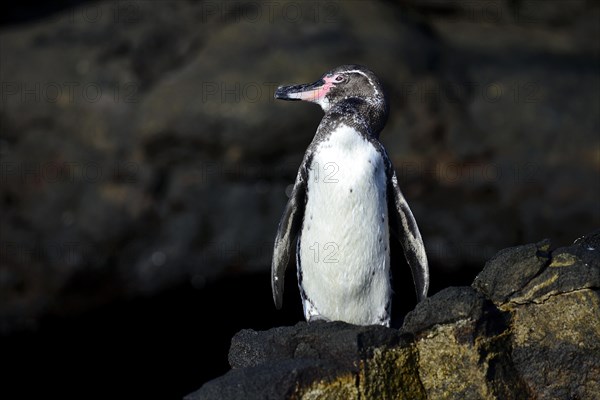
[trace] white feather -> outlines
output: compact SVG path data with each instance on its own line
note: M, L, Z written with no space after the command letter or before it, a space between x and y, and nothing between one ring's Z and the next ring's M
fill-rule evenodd
M317 146L308 173L308 195L301 236L300 256L303 288L309 301L304 304L305 315L308 320L322 318L330 320L340 320L360 325L377 324L389 325L389 317L386 305L391 297L388 216L386 197L386 174L382 157L371 143L350 126L340 125L328 138Z

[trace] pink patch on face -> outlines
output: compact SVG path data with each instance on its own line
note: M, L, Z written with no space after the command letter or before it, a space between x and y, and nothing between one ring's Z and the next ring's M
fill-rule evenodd
M321 86L315 89L306 91L305 92L295 93L291 94L289 97L312 102L317 102L325 96L329 91L334 84L334 80L336 76L329 77L324 77L323 79L325 83Z

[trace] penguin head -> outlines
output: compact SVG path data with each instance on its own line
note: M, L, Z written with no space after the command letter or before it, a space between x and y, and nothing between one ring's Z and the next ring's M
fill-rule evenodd
M322 75L320 79L313 83L278 87L275 93L275 99L292 100L302 100L319 104L326 113L338 103L351 99L362 99L371 106L380 110L383 114L387 115L387 100L380 82L374 73L366 67L358 65L342 65Z

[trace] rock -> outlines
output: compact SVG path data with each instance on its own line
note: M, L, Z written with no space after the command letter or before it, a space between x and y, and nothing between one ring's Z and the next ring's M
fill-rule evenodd
M486 301L485 297L470 287L451 287L441 291L434 296L427 298L416 306L416 308L406 316L402 329L407 332L414 333L427 329L434 325L452 323L467 318L475 316L479 317L483 315L486 305ZM449 310L448 305L453 305Z
M549 260L547 253L550 245L549 241L543 241L537 244L526 245L508 249L501 251L486 263L484 270L477 277L472 285L489 298L496 303L502 303L537 275L547 264Z
M416 370L410 366L415 360L416 354L407 337L398 331L379 326L369 326L359 327L341 322L318 322L310 324L303 322L291 327L281 327L262 332L243 330L234 336L228 358L233 369L225 375L206 384L198 391L190 395L185 399L251 399L264 398L277 399L295 396L306 398L353 398L400 393L415 399L425 398ZM402 368L404 375L397 374L397 368Z
M488 262L471 287L449 287L425 300L406 316L404 324L400 331L378 326L354 326L339 322L301 323L291 327L281 327L263 331L243 330L234 336L229 354L232 371L208 383L185 399L191 400L210 399L257 398L282 399L286 398L407 399L443 398L448 399L592 399L600 390L600 245L600 230L575 241L573 245L552 250L549 240L502 250Z
M552 296L540 304L533 303L520 306L512 311L511 334L512 361L519 375L531 393L535 393L541 399L569 399L574 398L593 399L600 391L600 292L597 285L594 290L586 289L579 289Z
M379 326L364 327L360 329L345 323L337 322L328 324L319 322L309 325L304 322L300 322L296 326L275 328L264 332L258 332L251 330L243 330L237 333L232 339L231 349L229 353L229 362L232 368L241 368L260 364L278 359L301 358L333 359L347 367L351 367L358 358L367 356L366 352L376 347L392 347L397 345L402 339L399 333Z
M592 288L600 288L600 262L598 258L600 231L578 239L572 246L557 249L549 253L550 242L546 240L535 245L520 246L502 251L490 261L482 272L476 278L472 285L486 295L501 309L511 309L517 304L542 303L552 296Z
M521 378L530 391L543 399L570 398L593 398L594 393L600 393L600 245L600 230L579 239L571 246L556 249L544 256L544 268L524 281L513 266L539 264L538 252L523 253L524 246L506 250L522 254L525 258L507 268L501 263L491 261L477 278L473 285L486 291L493 285L500 288L508 287L511 280L516 279L524 282L509 296L492 296L499 309L510 311L511 359ZM549 245L544 242L542 250L547 252Z
M298 382L305 382L307 386L325 381L322 385L328 387L320 392L326 394L340 395L346 398L358 397L353 375L340 370L336 364L318 360L302 359L289 359L242 369L234 369L223 376L207 383L199 391L185 397L184 400L212 399L216 400L241 399L281 399L288 398L297 392Z
M422 302L406 316L402 330L414 334L417 349L419 376L426 390L428 398L483 398L518 399L521 392L525 389L511 363L510 356L504 350L511 346L506 334L508 317L497 309L491 301L470 287L449 287Z

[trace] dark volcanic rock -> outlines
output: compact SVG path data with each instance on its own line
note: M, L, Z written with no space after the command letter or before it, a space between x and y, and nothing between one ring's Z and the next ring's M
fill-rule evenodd
M536 244L531 244L503 250L486 263L484 270L476 277L473 286L479 290L490 299L496 303L502 303L537 275L547 264L549 260L548 254L550 242L546 240Z
M588 288L596 289L600 288L600 259L598 259L600 230L579 239L571 246L560 248L550 252L550 242L546 240L534 245L521 246L501 251L487 263L485 268L477 277L472 286L479 290L500 307L510 308L514 303L523 304L531 302L541 303L551 296Z
M309 325L303 321L292 327L281 327L262 332L251 330L242 330L233 337L229 354L229 362L232 368L242 368L280 359L299 358L334 359L348 368L352 367L356 360L368 356L368 352L377 347L390 347L397 346L402 340L400 333L381 326L358 327L341 322L325 323L319 322Z
M499 308L510 312L511 354L512 362L529 390L542 399L575 398L593 398L593 393L600 393L600 246L600 230L577 240L573 245L548 252L548 245L544 244L543 249L547 254L543 269L517 289L510 297L493 296ZM495 274L487 270L502 265L491 263L474 282L474 286L489 288L487 280L492 276L497 287L508 287L513 279L520 279L514 268L499 267ZM520 264L535 263L539 257L531 253ZM517 254L523 247L511 249Z
M433 296L426 299L417 305L413 311L406 315L402 329L407 332L415 333L426 329L437 324L445 324L455 322L467 318L473 318L478 319L483 315L486 302L485 297L470 287L451 287L441 291Z
M223 376L207 383L199 391L186 396L184 400L216 400L253 399L283 399L290 398L295 392L299 382L312 382L326 379L336 373L350 375L333 362L310 359L284 359L286 360L275 361L267 365L263 364L243 369L233 369ZM343 383L343 379L339 379L340 383L335 385L331 393L350 396L354 394L352 380Z
M357 398L361 395L366 396L397 393L404 393L411 398L424 398L423 389L419 382L416 369L410 366L414 364L416 354L407 337L401 335L399 331L379 326L367 326L359 327L340 322L307 324L302 322L292 327L281 327L262 332L244 330L235 335L232 341L229 357L232 370L223 376L206 384L198 391L190 395L185 399L257 399L261 398L282 399L292 396L324 398ZM397 375L396 367L404 370L404 375Z
M450 287L425 300L406 316L404 325L400 331L377 326L361 327L338 322L306 324L276 328L262 332L243 330L233 338L229 356L232 371L206 384L186 399L260 399L314 398L375 399L389 398L414 399L436 398L453 399L592 399L600 390L600 231L579 239L571 246L551 250L549 241L506 249L491 259L471 287Z

